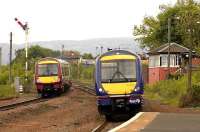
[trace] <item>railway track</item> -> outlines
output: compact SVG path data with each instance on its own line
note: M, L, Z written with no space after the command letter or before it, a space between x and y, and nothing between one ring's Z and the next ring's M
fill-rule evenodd
M105 127L108 123L105 119L103 122L104 123L102 123L92 130L92 132L101 132Z
M74 86L73 84L74 87L79 89L90 94L95 96L96 95L95 91L94 86L88 86L82 83L78 82L74 82Z
M97 128L92 129L92 132L102 132L106 131L104 132L111 130L113 128L114 128L119 125L123 123L125 121L116 122L108 121L104 118L103 122L96 127ZM75 82L73 82L74 86L73 84L74 87L79 89L92 95L96 96L95 90L94 86L87 86L89 85L82 83L73 81Z
M24 106L36 103L47 101L49 99L35 98L33 99L32 99L20 102L7 105L0 106L0 111L4 111L16 108L20 106Z
M37 98L36 98L24 101L11 104L5 105L0 106L0 111L4 111L12 109L14 109L20 106L24 106L36 103L43 102L48 100L50 99L46 99L39 97ZM90 87L80 83L78 85L77 82L74 86L79 89L81 89L81 90L93 95L95 95L95 91L94 89Z
M51 98L45 98L39 97L35 97L35 98L24 101L19 102L6 105L0 105L0 111L4 111L16 108L20 106L24 106L36 103L44 102L50 100L48 99L53 99ZM66 93L65 93L60 96L62 96L66 95Z
M95 91L94 86L88 86L85 84L78 82L73 82L74 86L73 84L74 87L79 89L92 95L96 96L96 95ZM91 131L93 132L100 132L105 128L108 123L108 121L104 118L103 122L95 128Z
M108 121L104 118L103 122L97 126L97 127L92 130L92 132L102 132L112 130L110 129L114 128L119 125L123 123L124 123L124 121L116 122ZM94 95L94 96L96 95L94 86L89 86L83 83L77 82L73 82L74 86L73 84L74 87L79 89L90 94Z

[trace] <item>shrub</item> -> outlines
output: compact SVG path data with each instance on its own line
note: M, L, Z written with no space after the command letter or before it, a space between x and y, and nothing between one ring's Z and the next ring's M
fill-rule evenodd
M182 77L181 79L177 80L164 80L157 83L153 85L146 85L145 88L145 97L146 95L148 99L149 98L161 101L162 103L166 103L174 105L179 105L179 101L183 94L184 95L186 92L186 77Z
M191 89L187 89L187 74L179 79L180 80L164 80L157 83L153 85L146 85L145 88L145 96L148 98L161 101L162 103L166 103L182 107L187 106L195 106L200 105L200 72L194 72L192 76L192 87Z
M12 86L11 88L10 85L0 85L0 98L2 99L16 96L15 90Z

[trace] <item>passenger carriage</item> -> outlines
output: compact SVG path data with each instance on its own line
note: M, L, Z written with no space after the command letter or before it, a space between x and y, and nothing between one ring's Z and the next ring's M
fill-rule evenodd
M116 50L114 51L110 51L102 55L98 58L96 59L95 80L95 86L97 98L97 103L99 112L106 115L106 117L110 117L112 114L119 110L127 111L132 112L141 108L143 100L142 96L143 92L143 86L142 71L141 64L139 56L128 51L120 50Z
M63 60L54 58L47 57L39 60L38 61L35 66L35 82L37 90L37 92L43 96L47 96L54 93L59 94L66 91L71 85L70 76L70 67L69 63Z

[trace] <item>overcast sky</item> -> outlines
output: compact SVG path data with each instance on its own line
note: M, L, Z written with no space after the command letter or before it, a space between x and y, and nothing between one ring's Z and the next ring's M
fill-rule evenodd
M145 15L156 15L159 11L159 4L174 4L177 0L1 0L0 5L0 42L9 42L9 32L13 31L13 43L24 43L24 31L20 27L14 20L15 16L24 23L26 21L29 23L30 29L29 41L39 41L62 40L79 40L97 38L124 37L132 37L133 26L137 24L137 25L142 23L142 20Z

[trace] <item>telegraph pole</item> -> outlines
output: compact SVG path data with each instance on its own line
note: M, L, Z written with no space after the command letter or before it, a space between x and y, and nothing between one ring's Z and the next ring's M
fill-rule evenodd
M188 67L188 91L191 90L192 86L192 55L193 43L193 39L192 37L194 29L192 25L193 15L192 13L188 13L187 15L187 19L186 21L188 25L187 26L188 29L186 31L188 32L189 42L190 43L189 46L190 46L189 50L189 54Z
M191 29L187 30L189 31L189 42L190 44L189 53L188 68L188 90L191 90L192 86L192 44L193 46L192 34L193 30ZM190 19L189 21L191 21Z
M12 32L10 32L10 50L9 63L9 81L11 86L12 80L12 71L11 73L12 67L12 63L11 65L12 57Z
M192 85L192 51L193 50L189 49L189 57L188 70L188 90L191 89Z
M103 46L101 46L100 49L100 55L104 54L103 53Z
M169 16L168 21L168 76L167 76L169 79L170 71L170 50L171 36L171 19Z
M100 47L96 46L96 58L99 54L98 53L98 48Z

